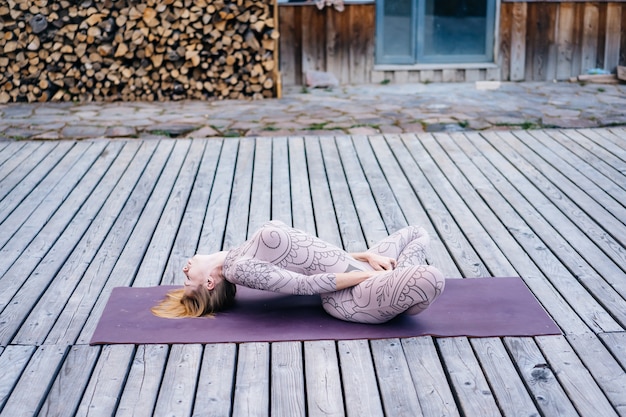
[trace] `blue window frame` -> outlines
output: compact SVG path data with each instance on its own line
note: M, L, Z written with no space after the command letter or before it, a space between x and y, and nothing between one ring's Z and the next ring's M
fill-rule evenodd
M472 63L493 62L495 19L495 0L378 0L376 5L377 23L376 50L376 60L378 64L407 64Z

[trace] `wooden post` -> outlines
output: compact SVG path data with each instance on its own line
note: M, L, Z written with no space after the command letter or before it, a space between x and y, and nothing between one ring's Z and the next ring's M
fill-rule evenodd
M609 3L607 5L606 32L604 54L604 69L615 73L616 68L619 63L620 47L621 21L622 7L621 3Z

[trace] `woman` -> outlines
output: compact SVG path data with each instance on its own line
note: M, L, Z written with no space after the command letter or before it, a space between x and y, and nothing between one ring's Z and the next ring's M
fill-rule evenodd
M236 284L252 288L297 295L320 294L324 310L332 316L342 320L364 323L383 323L402 313L417 314L425 310L442 293L446 282L439 270L426 264L425 251L430 239L423 228L410 226L397 231L365 252L350 254L320 239L276 221L265 223L248 241L237 248L208 255L194 255L183 268L186 278L183 289L171 291L166 299L152 309L155 315L169 318L206 316L229 307L234 303Z

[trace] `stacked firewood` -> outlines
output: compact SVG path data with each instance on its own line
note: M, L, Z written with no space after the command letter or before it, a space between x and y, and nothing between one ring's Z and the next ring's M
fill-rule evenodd
M280 93L277 56L279 35L275 0L3 0L0 4L0 103L24 101L142 101L223 98L231 99L273 97Z

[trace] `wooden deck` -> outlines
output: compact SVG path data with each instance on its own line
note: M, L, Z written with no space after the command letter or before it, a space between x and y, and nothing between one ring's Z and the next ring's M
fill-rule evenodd
M605 129L404 135L400 136L118 141L0 142L0 408L2 416L143 416L461 416L626 416L626 129ZM424 224L433 236L430 261L451 277L521 276L565 334L530 338L410 338L406 339L193 345L121 345L93 347L87 345L111 289L116 286L147 286L180 282L182 262L195 251L208 252L239 243L262 222L277 218L356 251L407 224Z

